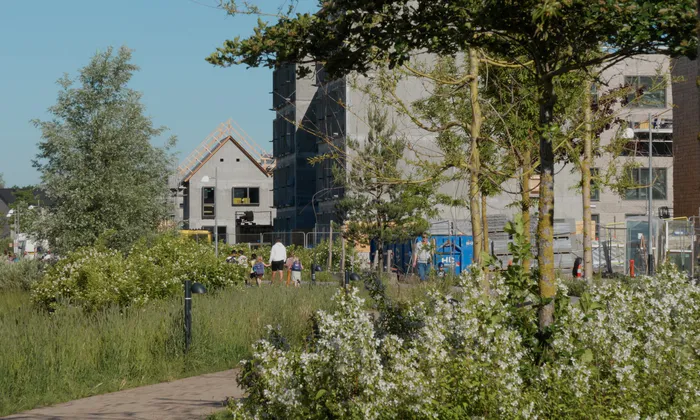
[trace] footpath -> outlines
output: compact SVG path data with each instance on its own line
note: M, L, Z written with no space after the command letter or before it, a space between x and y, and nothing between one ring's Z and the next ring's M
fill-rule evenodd
M90 397L48 407L40 408L2 418L4 419L47 420L79 419L118 420L124 419L137 420L154 420L165 419L178 420L203 419L217 411L224 409L226 398L240 398L244 395L236 380L236 369L209 374Z

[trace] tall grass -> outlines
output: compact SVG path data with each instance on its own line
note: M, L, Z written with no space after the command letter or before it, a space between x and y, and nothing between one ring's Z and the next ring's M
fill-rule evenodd
M240 288L207 295L195 295L193 302L193 341L189 353L184 355L182 298L156 302L143 308L109 309L88 315L75 308L63 308L52 315L31 306L29 293L17 291L0 292L0 416L36 407L107 392L235 367L251 351L251 344L264 335L266 325L278 326L292 344L300 342L309 330L309 317L317 309L328 309L332 303L330 297L337 289L333 287L317 287L289 288L268 286L260 288Z
M23 259L15 263L0 262L0 291L7 290L30 290L31 286L40 280L42 275L42 261L27 259Z

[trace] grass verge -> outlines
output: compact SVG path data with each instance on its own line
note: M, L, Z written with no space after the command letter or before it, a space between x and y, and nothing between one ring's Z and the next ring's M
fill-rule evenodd
M83 397L200 374L232 368L249 355L252 344L264 335L266 325L278 326L291 344L298 344L309 331L309 317L316 310L330 307L335 287L304 287L300 289L268 286L260 288L241 288L208 295L195 295L193 303L193 339L190 353L183 355L183 302L181 298L157 302L141 308L113 308L89 314L74 308L63 308L52 315L31 306L29 293L18 291L0 292L0 333L3 337L0 355L0 416Z

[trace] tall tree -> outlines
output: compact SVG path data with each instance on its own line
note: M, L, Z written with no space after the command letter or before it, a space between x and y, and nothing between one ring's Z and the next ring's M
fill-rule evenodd
M124 46L117 51L110 48L95 55L74 80L65 75L58 82L62 88L55 104L49 110L53 118L48 121L33 121L41 131L42 138L34 165L41 173L42 186L52 203L42 223L42 235L51 242L53 248L61 252L92 244L102 235L109 234L106 243L116 248L125 249L142 235L154 231L167 214L168 176L172 166L172 157L167 149L176 141L172 137L165 147L154 147L152 140L164 132L164 128L156 128L149 117L145 116L140 93L128 88L128 83L138 68L131 63L131 51Z
M4 188L5 187L5 183L3 174L1 172L0 175L0 188Z
M540 160L539 214L537 247L538 253L540 302L539 323L542 330L552 324L556 291L553 243L554 193L554 135L559 128L554 124L556 99L553 82L559 77L573 71L584 70L642 53L685 54L694 56L697 52L695 30L696 22L696 0L678 0L671 2L659 0L459 0L455 1L367 0L339 0L323 3L319 13L283 17L274 26L262 21L251 38L228 41L207 59L216 65L245 64L252 66L275 66L285 62L305 63L321 61L330 75L343 75L353 71L365 72L378 64L398 65L408 61L415 52L454 53L477 46L504 57L525 57L532 62L531 83L537 90L539 117L537 126ZM228 11L236 13L233 3ZM602 49L603 54L591 56Z
M432 192L429 187L411 182L409 166L404 159L404 152L407 145L406 139L396 133L396 126L390 120L387 112L377 106L371 106L368 112L367 121L369 132L366 140L347 139L348 153L342 158L347 162L348 172L338 170L334 171L334 181L345 188L345 197L338 203L338 210L344 214L346 231L343 236L353 242L368 244L372 241L377 245L378 270L381 271L382 252L385 244L409 240L429 229L427 218L434 215L434 207L431 203Z

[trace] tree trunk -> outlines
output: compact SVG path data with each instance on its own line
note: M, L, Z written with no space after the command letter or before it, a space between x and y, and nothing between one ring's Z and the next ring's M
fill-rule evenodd
M330 273L332 270L333 247L333 223L331 220L329 231L329 239L328 256L327 271Z
M525 150L523 153L523 161L521 177L521 184L522 188L521 193L521 214L524 227L524 239L529 243L531 243L531 225L530 212L531 202L530 179L532 175L532 167L531 154L529 150ZM521 262L526 271L530 271L530 259L526 258Z
M551 125L553 121L553 114L555 101L554 88L551 77L544 77L540 79L540 99L539 121L540 159L539 212L537 231L537 238L539 281L540 298L548 303L543 305L539 310L539 325L540 331L553 324L554 306L554 301L557 289L555 280L553 227L554 209L554 158L553 145L551 137Z
M479 176L480 160L478 140L479 140L482 118L478 94L479 57L476 49L470 48L469 51L470 77L470 101L472 113L472 118L470 134L471 141L469 167L470 167L469 186L470 220L471 219L473 242L473 262L480 266L482 262L481 257L481 252L483 248L479 195Z
M584 87L583 104L584 118L583 157L580 165L582 186L583 224L583 246L584 276L587 281L592 280L593 266L592 243L591 220L592 222L591 207L591 168L593 159L592 146L593 137L592 128L591 93L591 82L586 82Z
M490 251L489 234L488 230L487 207L487 196L482 193L481 198L481 209L482 219L483 241L483 250L485 255L489 255Z

